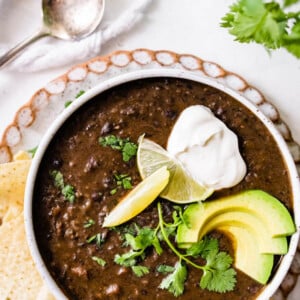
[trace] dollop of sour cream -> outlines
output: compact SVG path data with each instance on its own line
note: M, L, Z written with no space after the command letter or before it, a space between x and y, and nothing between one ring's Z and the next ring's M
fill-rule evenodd
M239 151L238 141L237 137L222 121L215 117L209 108L201 105L195 105L187 108L181 113L173 128L168 140L167 149L169 153L180 161L183 166L198 183L215 190L231 187L239 183L244 177L246 173L246 165Z

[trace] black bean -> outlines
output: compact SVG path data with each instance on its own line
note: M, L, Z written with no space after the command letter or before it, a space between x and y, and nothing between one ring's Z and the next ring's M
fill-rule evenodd
M170 119L173 120L177 117L177 112L173 110L169 109L171 110L166 110L165 112L165 116Z

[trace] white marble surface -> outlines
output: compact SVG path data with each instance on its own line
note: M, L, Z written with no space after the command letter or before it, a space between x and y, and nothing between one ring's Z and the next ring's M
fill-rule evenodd
M238 44L227 31L219 26L221 17L227 12L229 5L234 1L228 0L154 0L144 19L138 25L135 29L111 42L104 47L99 55L103 55L115 50L142 48L171 50L180 53L190 53L207 60L216 62L226 69L234 72L242 76L251 84L260 89L267 99L277 107L283 120L288 124L296 141L300 144L300 60L295 58L284 50L278 50L269 54L262 46L253 44ZM68 70L72 66L67 66L36 73L25 73L9 72L4 69L0 70L0 137L5 128L13 119L14 114L20 106L27 102L32 94L51 80ZM0 0L0 44L13 44L33 32L38 28L40 21L39 0ZM130 0L108 0L104 23L118 17L124 8L130 4ZM295 292L289 296L290 300L299 299L300 293Z

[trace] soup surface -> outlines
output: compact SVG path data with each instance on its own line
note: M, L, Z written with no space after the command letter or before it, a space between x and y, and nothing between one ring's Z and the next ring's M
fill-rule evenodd
M159 265L174 265L178 259L162 241L163 252L160 256L152 248L141 263L149 269L149 273L139 277L128 267L114 263L115 255L128 252L121 231L130 228L130 224L136 224L140 227L157 227L158 217L156 202L118 230L103 228L102 224L105 217L128 191L124 188L119 188L116 182L116 174L124 174L131 179L131 185L135 186L141 181L134 157L127 162L122 159L120 151L99 145L99 138L111 135L130 140L135 143L142 134L165 148L168 137L177 118L184 109L195 104L205 105L238 136L240 151L247 165L247 174L241 182L232 188L215 192L207 201L226 195L249 189L261 189L278 198L291 210L292 202L288 174L281 155L272 137L261 122L246 108L226 94L206 85L186 80L167 78L155 78L135 81L115 87L97 96L70 117L59 131L48 148L38 173L34 197L34 226L41 252L49 271L70 299L175 299L174 295L166 290L158 288L163 279L166 275L156 270ZM188 276L184 288L184 293L177 299L254 299L264 287L237 270L237 283L234 290L225 294L210 292L199 287L199 280L202 271L188 267ZM53 172L62 175L64 183L75 190L75 198L68 202L53 178ZM212 236L220 240L220 248L234 255L231 240L219 232L212 232ZM162 203L165 220L171 220L173 203L158 198Z

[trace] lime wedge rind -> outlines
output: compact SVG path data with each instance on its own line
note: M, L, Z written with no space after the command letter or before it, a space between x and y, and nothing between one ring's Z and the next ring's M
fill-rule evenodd
M181 163L171 156L164 148L152 141L141 136L139 140L139 145L137 153L137 161L138 169L142 178L149 176L159 168L166 166L170 172L170 179L168 184L159 196L175 203L188 203L205 200L207 198L212 194L214 190L201 185L193 179L181 164Z
M141 182L122 199L114 208L104 220L103 227L110 227L117 226L124 223L128 221L137 215L141 212L153 202L159 195L168 183L170 174L165 166L156 171L146 178Z

